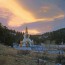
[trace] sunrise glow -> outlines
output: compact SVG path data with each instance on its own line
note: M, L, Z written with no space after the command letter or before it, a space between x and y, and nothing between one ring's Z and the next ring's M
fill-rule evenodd
M38 5L38 3L32 0L32 4L31 1L30 2L31 4L30 4L26 1L23 2L23 0L21 0L21 3L19 3L19 0L0 0L0 16L1 22L3 22L5 26L5 22L6 24L9 28L13 28L13 26L15 30L16 28L17 30L20 31L21 31L22 26L23 28L26 24L27 25L31 24L30 26L32 26L32 29L30 30L29 31L30 34L33 34L31 33L36 34L41 33L39 32L40 28L41 27L43 29L46 28L46 30L43 30L44 31L51 30L52 29L52 26L50 23L50 25L48 24L47 23L48 22L56 22L56 20L60 20L64 19L65 15L64 11L62 10L63 9L58 6L52 3L51 5L51 3L47 3L47 0L45 3L44 0L43 0L43 4L41 5L42 4ZM51 26L51 29L49 28L47 28L47 26L46 27L42 26L44 25L40 26L39 24L38 25L35 23L42 23L46 23L45 26L46 25L50 26ZM36 28L34 29L33 30L34 26L35 24L36 26L35 25ZM7 12L4 10L7 9ZM18 30L17 28L21 28L20 29ZM37 27L38 26L39 26L38 30ZM32 23L33 24L34 24L33 26ZM41 31L42 32L42 30Z
M37 30L33 29L28 29L28 34L34 34L32 35L39 34L41 33ZM25 30L21 31L24 32L25 32Z

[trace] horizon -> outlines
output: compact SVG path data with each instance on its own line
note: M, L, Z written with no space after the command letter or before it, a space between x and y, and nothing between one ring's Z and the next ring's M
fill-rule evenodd
M46 32L49 32L57 30L63 28L65 28L65 24L64 26L65 22L65 7L64 9L65 4L65 0L0 0L0 23L1 23L5 26L9 28L7 29L12 29L20 32L24 31L24 30L27 25L29 33L30 34L35 35L36 34L40 34L38 33L42 34Z

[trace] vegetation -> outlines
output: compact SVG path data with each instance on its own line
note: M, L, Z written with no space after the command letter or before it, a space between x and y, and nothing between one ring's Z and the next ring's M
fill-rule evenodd
M55 30L57 31L47 32L41 35L35 35L31 36L31 40L32 38L34 40L36 44L44 43L44 41L49 40L50 40L50 45L52 41L56 41L54 42L59 45L60 43L61 45L62 40L64 44L65 42L65 28L61 28L63 29Z
M14 30L10 30L5 26L3 26L0 22L0 42L4 44L5 45L7 45L12 46L13 42L19 42L19 40L23 38L23 34L19 32L17 32Z
M5 45L12 46L14 42L17 43L19 43L20 40L23 40L23 35L24 33L16 31L18 32L14 31L16 30L11 30L9 29L5 26L3 26L0 22L0 42ZM40 42L44 42L42 41L44 40L39 38L40 35L30 35L30 38L35 41L33 42L36 44L40 44Z
M43 37L45 40L49 39L50 41L51 44L51 40L52 42L54 40L56 44L61 44L62 40L64 44L65 42L65 28L63 28L52 32L48 32L44 34L43 33ZM47 38L45 38L46 35Z
M25 55L19 54L18 56L18 50L11 48L7 46L1 45L0 43L0 65L37 65L35 61L33 60L33 56L29 55Z
M38 44L43 43L45 42L43 41L50 40L50 45L51 43L51 41L55 41L56 44L60 44L63 40L63 43L65 43L65 28L61 28L63 29L55 30L57 31L47 32L41 35L30 35L30 37L34 42L34 44ZM13 42L19 43L20 40L23 40L23 35L24 33L13 30L8 29L5 25L4 27L0 22L0 41L2 44L12 46Z
M63 55L59 55L58 57L57 55L56 62L57 63L61 63L59 64L65 65L65 57Z

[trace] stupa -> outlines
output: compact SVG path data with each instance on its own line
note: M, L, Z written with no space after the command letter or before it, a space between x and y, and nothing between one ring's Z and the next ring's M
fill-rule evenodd
M30 39L30 35L28 33L28 28L26 27L24 35L23 34L24 37L22 41L20 41L20 44L16 45L18 44L14 44L13 47L18 50L30 50L36 52L44 52L42 51L46 50L46 48L40 45L34 45L33 42L34 44L33 40Z
M32 41L29 37L31 36L28 34L28 28L26 27L23 40L21 42L20 40L20 45L19 45L22 50L31 50L31 46L33 45L33 39Z

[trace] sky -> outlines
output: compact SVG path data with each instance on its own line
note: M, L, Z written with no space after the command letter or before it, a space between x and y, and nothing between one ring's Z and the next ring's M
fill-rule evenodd
M61 28L65 28L65 0L0 0L0 22L4 25L8 27L10 29L12 29L17 31L24 32L24 31L27 25L29 33L29 34L33 34L31 35L38 34L42 34L43 33L52 31L57 30Z

